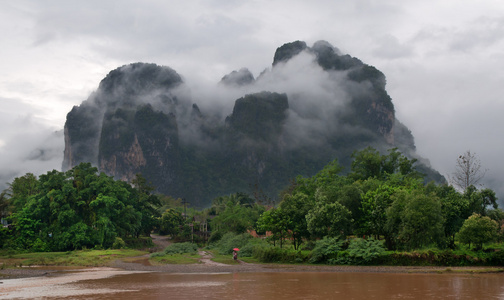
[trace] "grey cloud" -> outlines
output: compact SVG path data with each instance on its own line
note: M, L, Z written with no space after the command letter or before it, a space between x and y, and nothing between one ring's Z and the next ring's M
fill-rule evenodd
M179 55L184 52L196 52L200 49L206 52L212 47L220 46L241 40L250 35L254 28L253 24L248 24L242 20L234 20L231 16L222 14L214 7L200 4L199 10L187 3L182 2L174 3L168 3L161 1L151 1L142 3L142 7L138 7L134 1L109 2L95 1L73 3L70 8L66 2L55 5L39 4L36 15L37 19L35 28L36 38L34 44L41 45L54 41L75 41L86 39L93 49L102 55L127 60L134 60L140 56L162 56L168 53Z
M373 54L381 58L389 59L393 59L409 57L413 54L413 50L411 46L400 42L397 37L390 35L385 35L375 40L376 44L374 51L373 49Z
M498 113L503 111L501 98L504 77L502 5L494 1L480 1L462 6L458 1L448 1L442 5L433 1L318 1L314 2L281 0L265 2L226 0L168 2L157 0L140 2L131 0L117 1L25 1L21 0L2 3L2 32L12 41L2 46L4 73L2 91L14 89L17 95L25 94L28 99L37 99L41 89L28 89L25 83L13 88L16 82L32 80L33 85L55 90L53 84L59 78L47 76L52 73L65 76L54 69L75 61L88 60L89 64L76 64L67 70L73 74L81 74L78 80L88 80L86 93L68 98L74 105L86 98L89 90L96 88L91 82L98 82L111 68L135 61L153 62L171 67L184 76L188 88L176 91L198 104L201 111L221 110L223 117L231 112L234 100L244 95L240 91L213 86L215 82L233 70L248 67L256 77L271 61L275 47L295 39L313 42L317 39L328 39L342 50L378 67L388 78L388 93L392 96L399 117L413 132L419 153L430 159L434 167L447 175L458 154L469 149L477 152L490 167L488 178L492 178L492 187L498 187L504 168L500 154L504 150L498 129L504 126ZM7 145L20 129L30 132L33 128L13 121L10 115L23 111L32 116L42 114L27 106L17 106L0 98L1 129L0 137L5 143L0 149L24 153L26 158L38 146L34 145L26 152ZM302 96L291 92L292 105L310 107L309 102L295 101ZM11 169L8 159L0 158L4 170ZM290 118L294 122L296 118L303 118L292 111ZM36 46L26 50L29 38ZM56 106L45 96L46 106ZM57 126L62 127L63 115ZM38 74L35 80L29 74Z
M447 26L431 25L421 29L414 35L410 41L411 45L417 48L430 49L429 53L437 55L453 52L466 52L471 53L477 51L486 52L504 41L504 18L480 17L462 26Z
M467 29L455 32L449 46L450 50L463 51L472 51L478 49L483 49L491 46L503 41L504 39L504 18L493 18L483 17L473 21Z
M15 178L23 175L29 172L37 175L42 174L52 169L59 169L63 156L63 136L62 131L57 131L52 127L47 125L40 119L33 115L37 112L19 100L13 99L0 98L1 104L8 104L17 108L12 111L24 112L17 115L4 110L0 111L0 128L9 128L0 132L0 138L3 142L0 146L0 185L0 190L7 188L7 182L11 182Z
M278 63L272 68L261 73L256 80L247 85L218 85L194 86L191 90L193 100L201 109L202 113L212 112L217 114L217 108L221 110L221 118L230 114L235 100L246 94L257 93L264 91L274 92L287 95L289 103L288 115L285 124L285 134L286 144L290 147L297 147L309 144L325 144L327 138L336 134L345 134L364 133L364 129L358 127L340 124L338 117L346 113L347 105L351 98L371 90L370 82L364 81L360 83L347 80L347 71L325 71L317 64L315 55L311 52L306 50L287 61ZM230 75L236 76L239 72L231 72ZM187 85L191 86L191 82L187 81ZM228 112L222 115L222 111Z

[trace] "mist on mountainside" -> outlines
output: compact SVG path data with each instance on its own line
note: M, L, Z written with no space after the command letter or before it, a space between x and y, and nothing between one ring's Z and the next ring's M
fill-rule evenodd
M280 46L274 55L273 64L256 77L246 68L230 72L213 85L194 84L185 81L183 75L168 67L145 63L136 63L113 70L102 80L97 90L88 99L68 113L65 128L65 151L63 169L68 169L82 162L91 162L109 175L130 181L136 173L141 173L157 187L158 191L176 197L183 197L203 207L213 197L227 193L242 192L260 194L274 198L296 175L311 176L336 157L348 169L353 151L372 146L383 152L395 146L407 156L419 159L418 169L430 180L443 182L444 178L430 167L428 161L416 155L413 136L407 127L396 119L392 100L387 93L385 76L377 69L341 52L325 41L320 41L309 47L303 42L297 41Z
M32 173L38 175L46 172L60 166L64 148L63 131L46 125L37 115L38 112L34 109L23 103L18 99L9 99L0 97L2 104L8 107L11 105L20 107L17 114L0 110L0 128L4 129L0 135L0 192L6 189L14 178L22 176L27 173Z

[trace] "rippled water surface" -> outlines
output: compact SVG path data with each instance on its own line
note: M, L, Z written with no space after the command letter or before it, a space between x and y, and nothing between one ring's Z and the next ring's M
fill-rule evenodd
M150 272L125 272L127 271L109 270L89 270L85 272L72 273L64 276L5 280L0 286L0 299L32 299L37 297L47 299L504 299L504 274L483 274L479 275L461 274L406 274L374 273L312 273L308 272L290 273L226 273L204 274L177 274Z

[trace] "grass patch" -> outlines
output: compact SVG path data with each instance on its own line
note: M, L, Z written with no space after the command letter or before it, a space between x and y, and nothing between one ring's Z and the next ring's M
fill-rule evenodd
M145 254L148 252L129 249L118 249L116 250L85 250L62 252L44 252L26 253L10 254L6 256L0 256L0 263L9 266L30 266L34 265L55 266L108 266L113 260L129 257L140 256Z
M148 260L154 265L175 264L194 264L199 263L199 259L202 258L197 254L193 254L185 253L183 254L169 254L165 255L151 256L152 257Z
M215 262L220 263L232 265L239 264L239 262L235 261L232 257L232 255L226 254L220 254L216 251L210 251L208 250L206 251L211 253L213 257L211 260ZM240 257L237 258L241 259Z
M199 263L199 259L201 258L196 250L198 249L196 244L186 242L184 243L178 243L172 244L167 247L162 251L151 254L149 260L152 264L156 265L171 264L192 264Z
M258 264L262 264L263 263L258 260L258 259L251 257L241 257L243 258L238 258L242 261L248 263Z
M500 273L504 272L504 269L502 268L496 268L488 267L490 268L485 268L467 269L469 268L455 269L448 268L444 271L447 273L471 273Z

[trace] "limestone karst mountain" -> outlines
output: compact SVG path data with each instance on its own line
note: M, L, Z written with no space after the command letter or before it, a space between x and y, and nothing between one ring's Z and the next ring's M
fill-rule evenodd
M188 85L176 71L168 67L144 63L136 63L120 67L110 72L101 82L97 90L79 106L75 106L68 114L65 126L65 148L63 169L68 169L82 162L91 162L107 174L129 181L140 172L163 194L185 198L195 206L206 206L213 197L236 192L256 193L274 198L296 175L311 176L333 159L338 158L341 164L349 167L351 152L371 145L381 151L396 147L407 156L419 159L418 169L427 175L428 180L444 181L443 177L429 167L427 161L416 156L413 136L406 126L395 118L394 105L385 88L386 80L382 72L356 58L344 54L325 41L320 41L309 47L303 42L298 41L282 45L275 51L273 65L255 78L246 67L224 76L214 88L219 91L206 98L202 92L193 97ZM233 107L226 113L225 106Z

